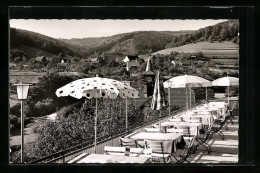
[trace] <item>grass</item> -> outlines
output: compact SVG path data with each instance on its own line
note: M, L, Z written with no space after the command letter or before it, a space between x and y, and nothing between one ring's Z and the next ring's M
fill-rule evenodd
M214 43L204 42L188 44L183 46L171 48L164 49L154 53L152 54L156 55L157 53L162 54L169 54L173 51L187 53L193 53L202 52L205 56L210 57L224 57L222 58L233 57L231 58L239 57L239 45L229 41L225 41L227 42L220 42L222 43L216 42Z
M35 117L34 122L33 122L27 125L24 129L24 143L25 145L31 142L33 142L37 141L39 134L35 133L34 132L34 128L40 126L40 124L41 124L45 121L46 121L45 119L41 117L42 118L36 118ZM21 136L19 135L15 136L10 137L10 146L19 145L21 144Z

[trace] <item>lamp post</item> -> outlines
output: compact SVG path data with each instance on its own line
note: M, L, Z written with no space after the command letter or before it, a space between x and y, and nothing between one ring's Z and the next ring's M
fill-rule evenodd
M19 84L15 84L15 85L17 88L17 96L19 101L20 99L21 103L21 163L25 162L24 161L24 156L23 158L24 154L24 117L23 112L24 110L23 101L27 99L28 93L29 88L31 84L25 84L21 83Z

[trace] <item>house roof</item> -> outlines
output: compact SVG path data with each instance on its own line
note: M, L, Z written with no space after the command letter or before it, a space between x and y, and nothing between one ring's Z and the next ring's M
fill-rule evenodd
M151 66L150 57L147 62L146 71L142 74L147 75L155 75L155 74L152 69L152 64Z
M55 58L45 58L49 61L51 61Z
M46 60L45 56L38 56L34 59L37 61L41 61L45 58Z
M98 60L98 58L91 58L91 60L90 58L91 62L97 62Z
M138 59L140 58L136 55L126 55L125 59L123 60L124 62L131 61Z

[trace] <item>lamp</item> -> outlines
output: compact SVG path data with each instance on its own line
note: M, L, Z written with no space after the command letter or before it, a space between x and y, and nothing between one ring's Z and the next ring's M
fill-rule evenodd
M17 87L17 96L18 100L21 100L21 163L25 162L24 161L24 157L23 159L24 153L24 146L23 148L24 144L24 123L23 106L23 100L26 100L28 95L28 91L31 84L25 84L21 83L19 84L18 84L13 85Z

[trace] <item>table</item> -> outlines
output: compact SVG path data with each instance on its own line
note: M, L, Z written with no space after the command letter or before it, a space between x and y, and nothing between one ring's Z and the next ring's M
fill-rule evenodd
M83 153L67 163L149 163L149 158L142 157L138 157L122 156L109 155L101 154L93 154Z
M199 109L193 110L193 111L195 114L196 115L200 112L208 112L212 115L215 116L216 119L217 117L221 116L222 112L221 114L221 109L215 108L201 108Z
M202 123L198 123L182 122L172 122L169 121L161 123L161 126L165 127L170 126L178 127L183 126L185 126L190 127L190 131L191 135L199 135L199 130L202 129Z
M208 125L209 127L213 124L214 120L214 116L212 115L183 115L180 117L182 117L184 121L188 121L190 119L200 119L202 120L202 124L204 125Z
M131 139L140 140L155 140L162 141L164 145L164 151L167 153L172 153L176 151L176 146L178 142L181 142L182 138L183 138L181 134L173 133L154 133L144 132L140 132L130 137Z

